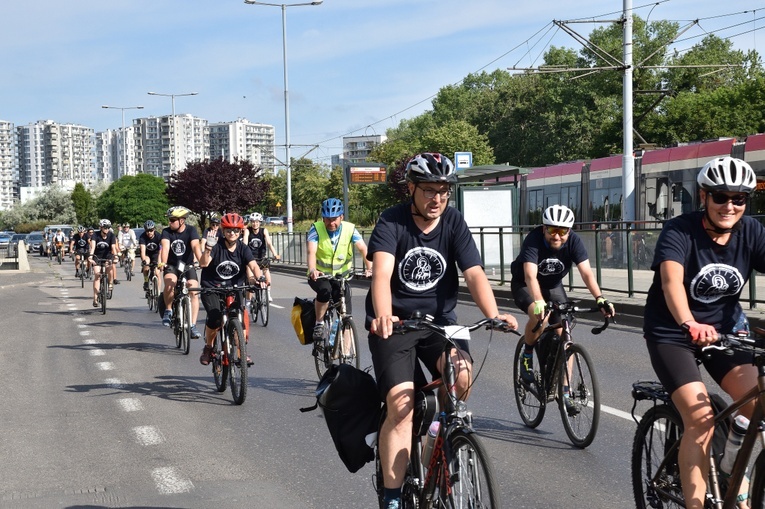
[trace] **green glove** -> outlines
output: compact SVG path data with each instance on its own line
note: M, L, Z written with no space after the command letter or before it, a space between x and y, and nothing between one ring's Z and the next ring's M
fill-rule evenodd
M546 304L544 300L538 300L534 302L534 306L533 313L536 315L540 315L544 313L545 307Z

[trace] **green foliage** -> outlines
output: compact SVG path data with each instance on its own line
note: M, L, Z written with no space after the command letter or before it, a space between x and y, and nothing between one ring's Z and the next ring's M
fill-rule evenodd
M295 220L311 219L316 220L320 215L321 202L329 197L330 188L328 187L331 171L325 166L315 163L308 159L302 158L297 160L293 160L291 165L292 181L293 216ZM342 191L335 197L342 198Z
M125 176L110 185L98 198L97 205L98 218L107 218L116 223L127 222L133 225L139 225L148 219L154 219L155 221L164 216L169 205L165 191L165 181L161 178L146 174L139 174L135 176Z
M71 195L71 199L75 210L77 225L94 225L98 219L96 211L96 205L94 196L86 189L82 183L77 183Z
M18 204L11 209L3 213L1 220L3 229L20 229L33 228L40 224L75 224L76 218L74 207L68 193L58 186L52 186L44 189L41 194L23 204Z

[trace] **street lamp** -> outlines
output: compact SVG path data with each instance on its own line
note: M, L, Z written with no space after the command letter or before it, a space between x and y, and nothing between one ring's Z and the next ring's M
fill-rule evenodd
M254 0L244 0L244 3L251 5L259 5L280 7L282 12L283 46L284 91L285 127L285 154L287 193L287 198L286 202L288 233L292 233L293 229L293 214L291 181L290 150L289 106L288 79L287 54L286 17L286 7L293 7L319 5L323 3L323 0L318 0L310 2L290 4L267 3Z
M170 175L175 173L176 156L177 146L177 131L175 123L175 97L189 96L193 96L198 95L198 92L185 93L179 94L168 94L152 92L148 92L148 95L158 96L171 97L172 107L172 117L173 121L172 125L173 131L173 152Z
M121 110L122 114L122 126L123 148L123 171L126 176L128 174L127 163L127 144L126 142L127 136L125 128L125 109L143 109L143 106L123 107L117 107L105 105L101 105L103 109L117 109ZM119 177L119 170L115 176Z

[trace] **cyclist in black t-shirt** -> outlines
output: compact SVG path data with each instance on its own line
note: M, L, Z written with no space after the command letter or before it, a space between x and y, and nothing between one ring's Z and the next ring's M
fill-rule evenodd
M652 268L655 272L644 309L644 334L652 365L682 418L684 431L679 449L680 476L686 507L703 507L709 468L709 448L713 433L714 413L695 358L700 349L718 340L718 333L731 333L748 326L739 301L741 292L753 270L765 272L765 228L756 220L744 215L748 198L757 185L756 175L749 164L739 159L724 156L708 162L698 174L699 198L705 210L687 213L672 219L665 224L657 242ZM733 400L743 397L757 383L757 368L752 366L752 354L737 352L730 356L718 351L703 356L703 364L711 376ZM752 401L738 411L749 418L756 402Z
M371 235L367 258L373 262L372 284L366 300L366 326L370 331L369 344L380 393L387 405L387 414L380 430L379 447L384 485L384 503L386 508L399 508L401 485L408 460L408 447L411 442L414 393L415 367L418 357L433 375L438 374L443 363L444 339L435 334L417 331L391 337L393 324L399 318L408 318L415 309L432 316L437 324L452 324L456 322L455 311L459 282L457 268L461 270L475 303L486 317L499 318L517 329L517 320L511 315L500 315L478 251L462 215L448 204L452 184L457 181L451 161L439 153L424 153L415 156L407 165L406 174L411 201L388 209L383 212ZM456 367L458 392L467 400L471 379L471 359L465 342L452 357Z
M75 254L75 277L80 277L80 272L83 259L87 265L87 258L89 251L90 238L87 234L85 226L77 226L77 233L71 236L69 250Z

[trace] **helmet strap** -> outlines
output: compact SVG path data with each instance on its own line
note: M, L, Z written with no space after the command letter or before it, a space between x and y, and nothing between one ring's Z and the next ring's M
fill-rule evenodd
M741 220L737 221L731 228L721 228L714 223L709 215L708 210L705 211L704 217L702 219L703 225L706 231L710 231L719 234L724 234L731 233L737 231L741 229Z

